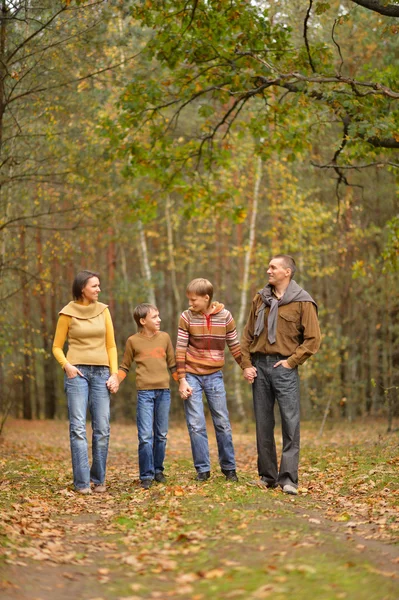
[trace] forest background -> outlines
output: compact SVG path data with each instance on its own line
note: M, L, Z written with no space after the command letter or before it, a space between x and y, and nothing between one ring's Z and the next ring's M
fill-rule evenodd
M75 272L85 267L101 274L102 300L110 305L120 357L127 337L136 331L131 314L135 305L145 300L158 304L164 327L175 341L179 313L186 307L185 286L192 278L203 275L215 283L215 298L227 305L241 333L253 295L265 284L268 259L275 253L291 253L298 263L297 281L318 301L323 340L320 353L301 368L303 418L320 419L327 413L352 419L359 415L386 415L390 426L398 406L399 337L397 279L398 275L399 221L397 200L399 65L398 57L399 7L398 2L348 0L324 2L292 0L269 1L100 1L0 0L0 409L3 421L9 414L27 419L66 417L62 372L50 352L59 310L71 299L71 285ZM228 355L225 377L233 418L251 418L251 391ZM135 405L134 378L132 374L112 402L114 419L133 418ZM173 415L181 416L181 405L174 391Z

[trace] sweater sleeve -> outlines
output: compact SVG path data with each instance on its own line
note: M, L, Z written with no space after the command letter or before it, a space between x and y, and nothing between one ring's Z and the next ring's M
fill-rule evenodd
M63 350L68 335L69 325L72 317L65 315L61 314L58 320L55 334L53 343L52 350L54 356L61 366L63 368L68 361L67 360Z
M179 380L185 378L186 372L186 354L188 346L189 340L189 322L187 317L187 313L182 313L179 322L177 338L176 351L176 361L178 378Z
M226 311L227 312L226 325L226 342L233 357L237 363L237 364L241 366L242 357L241 356L240 341L239 343L235 322L230 312Z
M106 308L105 311L106 338L106 348L108 356L109 361L110 373L114 374L118 372L118 360L117 351L114 333L114 329L111 316L108 308Z
M294 353L289 357L287 361L290 367L293 368L304 363L307 359L318 351L321 341L321 334L316 309L312 302L302 302L302 311L301 322L303 330L303 341L296 349Z
M252 366L250 351L250 348L254 339L255 312L256 308L256 296L254 297L251 308L241 339L241 345L242 361L241 365L242 369L248 368Z
M176 381L178 381L177 368L176 363L175 354L169 334L167 340L166 356L167 364L170 371L172 375L172 378Z
M118 370L118 377L122 382L126 377L134 360L134 350L131 338L129 338L126 342L123 358Z

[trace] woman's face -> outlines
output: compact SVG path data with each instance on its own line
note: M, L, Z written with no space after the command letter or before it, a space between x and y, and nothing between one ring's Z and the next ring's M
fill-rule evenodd
M97 302L100 289L100 282L97 276L92 276L87 282L85 286L82 290L82 296L83 300L89 303Z

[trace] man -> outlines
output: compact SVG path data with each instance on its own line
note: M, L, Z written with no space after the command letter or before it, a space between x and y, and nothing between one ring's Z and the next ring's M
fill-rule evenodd
M259 484L269 488L280 486L286 494L297 495L300 436L300 406L298 365L302 364L319 349L321 337L317 315L317 306L311 296L292 279L296 269L295 262L291 256L281 254L272 257L267 271L269 282L253 299L252 306L243 334L241 343L242 363L245 378L253 384L253 398L256 426L258 460ZM274 437L274 401L277 400L281 417L283 444L281 462L278 470L276 449Z

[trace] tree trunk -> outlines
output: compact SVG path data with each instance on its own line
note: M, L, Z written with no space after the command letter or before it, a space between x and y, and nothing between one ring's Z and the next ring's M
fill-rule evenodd
M51 350L51 338L47 328L48 318L46 302L46 292L43 283L42 276L43 278L42 257L43 252L42 247L41 233L39 228L36 235L37 257L38 257L37 266L39 276L41 277L39 287L40 331L41 329L42 344L44 352L43 361L44 391L44 415L46 419L55 419L57 398L56 391L56 384L54 376L54 365Z
M108 286L108 290L107 298L110 312L113 317L115 313L114 284L115 286L115 275L116 257L115 242L113 238L113 231L109 227L108 234L111 238L108 244L107 249Z
M20 278L21 282L22 296L23 335L23 341L24 345L23 356L23 367L21 385L22 383L22 397L23 419L32 419L32 403L30 381L30 357L29 353L31 346L31 340L30 331L31 325L30 302L29 293L27 283L27 277L25 272L26 246L26 231L24 227L20 228L20 249L23 267Z
M169 194L167 194L165 202L165 213L167 232L168 253L169 261L169 268L171 280L171 285L173 294L174 304L172 327L174 331L177 327L177 320L181 310L181 299L177 283L176 271L175 254L173 235L173 226L171 218L171 202Z
M262 161L259 156L256 163L254 187L252 209L250 222L248 246L245 253L243 278L241 285L241 294L239 314L238 319L236 323L238 335L241 336L243 331L245 315L247 310L247 298L249 279L250 266L254 244L256 228L256 221L258 209L259 192L262 175ZM241 419L246 419L242 391L242 369L235 363L234 379L235 383L235 401L238 413Z
M151 270L150 261L149 261L147 244L146 240L145 233L141 220L138 221L139 239L140 246L143 268L144 275L147 283L147 291L148 299L149 303L156 305L155 293Z

